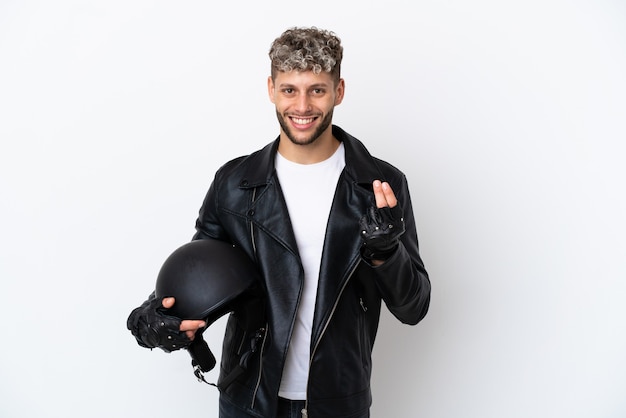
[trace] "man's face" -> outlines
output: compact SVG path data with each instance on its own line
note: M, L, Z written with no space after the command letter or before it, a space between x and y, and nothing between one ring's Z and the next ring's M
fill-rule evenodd
M315 75L312 71L299 72L295 71L289 72L278 72L275 79L268 78L268 91L270 99L275 105L277 117L283 132L294 144L301 145L311 144L325 132L331 125L334 107L342 102L344 91L344 82L342 78L336 85L331 75L324 72Z

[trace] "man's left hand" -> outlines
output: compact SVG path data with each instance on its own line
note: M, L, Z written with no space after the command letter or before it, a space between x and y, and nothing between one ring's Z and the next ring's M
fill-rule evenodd
M374 265L379 265L391 257L396 250L399 244L399 238L405 231L402 207L400 207L393 191L388 183L375 180L373 185L376 207L370 207L365 215L360 219L361 235L363 242L363 246L361 250L362 256Z

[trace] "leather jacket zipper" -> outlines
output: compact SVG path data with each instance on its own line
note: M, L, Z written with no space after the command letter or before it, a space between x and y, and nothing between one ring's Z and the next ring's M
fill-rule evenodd
M344 283L336 299L330 314L315 344L310 356L309 365L309 370L310 370L314 356L321 340L327 329L332 318L333 317L342 294L359 264L360 260L355 263L355 264ZM301 412L303 418L308 418L308 413L307 409L308 407L308 399L309 397L307 392L307 398L305 401L305 405Z
M263 363L263 358L265 346L267 335L269 331L269 323L266 323L266 331L263 337L261 346L261 350L259 354L259 363L258 376L256 384L252 395L251 404L251 408L254 408L258 391L260 384L262 375ZM253 222L250 220L250 233L251 243L255 259L257 259L257 252ZM255 187L252 192L251 204L255 204L257 188Z
M265 331L263 336L259 354L259 361L258 376L256 384L254 389L252 398L251 403L251 408L254 408L257 394L260 385L263 368L263 358L267 336L269 329L269 323L266 323Z
M254 255L254 258L257 259L257 252L255 238L253 224L251 220L250 221L250 231L251 243ZM256 186L253 190L252 195L251 204L254 204L256 199L256 193L257 189Z

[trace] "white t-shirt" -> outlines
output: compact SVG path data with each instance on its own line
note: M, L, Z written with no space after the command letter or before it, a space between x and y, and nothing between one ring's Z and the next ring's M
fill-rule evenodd
M339 177L345 165L345 150L342 142L336 152L327 160L313 164L297 164L286 159L277 153L275 165L282 190L285 198L304 270L304 287L288 352L278 395L287 399L306 400L306 394L310 356L311 333L319 276L321 258L329 215Z

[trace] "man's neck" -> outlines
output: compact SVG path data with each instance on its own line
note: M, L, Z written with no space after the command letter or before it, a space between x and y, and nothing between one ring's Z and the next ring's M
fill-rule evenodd
M300 164L312 164L324 161L332 156L340 145L340 141L335 138L332 134L332 129L327 129L317 140L310 144L306 145L299 145L292 142L282 130L280 134L280 142L278 148L278 152L285 158L290 161Z

